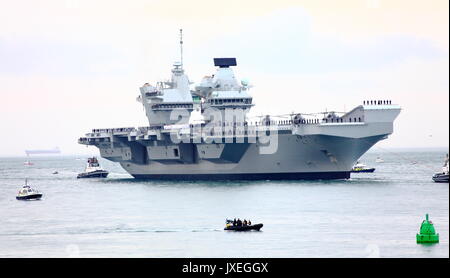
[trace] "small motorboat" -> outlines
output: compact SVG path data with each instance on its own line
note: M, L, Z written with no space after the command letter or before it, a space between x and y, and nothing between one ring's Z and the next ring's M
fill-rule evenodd
M238 220L236 224L234 226L234 221L232 220L227 219L226 221L226 225L224 229L224 230L233 231L249 231L254 230L259 231L263 226L263 224L261 223L252 225L244 224Z
M439 173L434 174L432 178L434 182L443 183L449 183L449 158L447 153L446 159L443 166L442 171Z
M371 168L366 166L365 164L361 163L358 160L357 164L355 164L351 171L353 173L371 173L375 171L375 168Z
M17 200L37 200L41 199L42 195L40 192L32 188L27 184L27 180L25 180L25 184L20 191L19 191L17 196L16 197Z
M432 178L434 182L441 183L449 183L449 174L448 172L446 173L436 173Z
M377 163L383 163L384 161L381 157L377 157L375 161Z
M27 166L32 166L33 164L33 163L27 160L25 163L24 161L24 165Z
M87 165L85 171L82 173L78 174L77 178L105 178L108 176L109 172L101 168L98 161L96 157L93 157L88 159Z
M54 171L52 174L58 174L58 171Z

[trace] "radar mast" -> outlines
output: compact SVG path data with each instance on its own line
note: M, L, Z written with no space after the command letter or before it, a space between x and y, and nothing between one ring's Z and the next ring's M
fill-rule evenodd
M181 53L180 57L181 69L183 69L183 44L182 29L180 29L180 55Z

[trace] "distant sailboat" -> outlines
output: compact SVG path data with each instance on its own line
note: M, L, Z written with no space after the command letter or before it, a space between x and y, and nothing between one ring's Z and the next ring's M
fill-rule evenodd
M31 162L30 162L29 158L29 154L27 154L27 161L24 162L25 167L26 166L30 166L34 164Z
M29 159L30 155L33 154L60 154L61 152L59 148L57 147L52 148L54 149L49 149L31 150L25 150L25 152L27 156L27 161L23 163L25 164L23 165L30 166L34 164L35 163L30 162Z
M383 163L384 161L381 157L377 157L375 161L377 163Z

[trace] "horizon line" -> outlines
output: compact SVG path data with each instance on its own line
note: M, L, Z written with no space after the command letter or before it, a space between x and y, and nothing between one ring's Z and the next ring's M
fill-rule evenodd
M449 151L449 146L429 147L380 147L374 146L373 148L369 149L366 153L381 151L382 152L385 150L401 150L405 151L410 150L424 150L422 151L431 150L445 150ZM39 154L32 156L28 156L25 154L8 155L4 155L0 154L0 158L17 158L22 157L31 159L33 157L51 157L72 156L80 156L85 157L90 155L83 153L65 153L61 152L53 155L49 154ZM99 153L98 156L100 156L101 157Z

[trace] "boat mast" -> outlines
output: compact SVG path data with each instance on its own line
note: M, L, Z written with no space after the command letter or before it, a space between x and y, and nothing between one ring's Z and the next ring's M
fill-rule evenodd
M183 67L183 42L182 33L182 29L180 29L180 50L181 56L180 54L181 58L180 56L181 62L180 60L181 64L181 70Z

